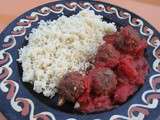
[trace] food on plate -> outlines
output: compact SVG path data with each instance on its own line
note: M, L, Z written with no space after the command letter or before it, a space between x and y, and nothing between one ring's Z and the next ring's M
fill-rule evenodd
M32 83L34 87L33 89L38 93L42 93L48 97L53 97L57 92L57 88L60 81L65 74L76 71L80 73L84 74L86 70L90 66L89 59L95 56L97 50L99 46L103 44L103 36L112 32L116 32L116 27L113 23L109 23L102 21L102 16L98 15L95 15L94 11L86 9L81 11L77 14L69 17L63 16L59 17L57 20L49 21L40 21L38 27L33 29L28 38L28 45L24 46L20 51L20 56L18 61L22 63L23 73L22 81Z
M99 47L98 52L96 56L96 66L102 66L111 67L115 67L119 62L120 56L120 52L118 50L117 51L113 45L106 43L107 44L103 44L103 45Z
M114 23L108 23L102 20L103 17L95 14L92 10L84 9L77 14L69 17L63 16L54 21L40 21L38 28L32 30L28 38L28 45L24 46L20 51L20 57L18 61L22 63L23 73L23 81L33 84L33 89L38 93L42 93L48 97L53 97L57 93L59 97L58 105L62 107L66 100L75 104L74 109L80 112L86 113L97 112L105 110L109 110L127 101L129 97L133 95L138 88L144 84L145 76L147 75L149 68L147 61L144 55L145 49L147 46L146 40L142 39L137 31L130 26L122 27L117 31L117 29Z
M98 67L100 68L95 68L92 72L91 70L89 75L92 82L91 87L91 92L93 93L90 93L94 96L105 95L110 95L108 94L112 93L113 90L115 90L117 83L116 75L110 68L104 67Z
M84 93L85 89L83 76L78 72L70 72L72 73L68 73L65 75L64 76L61 81L58 88L59 88L59 95L62 96L63 96L63 98L69 101L76 102L76 101L79 97L80 96Z
M124 27L126 28L122 28L120 32L116 34L118 34L117 40L116 38L115 44L116 48L125 53L133 55L137 57L139 57L141 54L143 57L144 53L144 50L147 46L147 42L145 40L141 40L141 39L138 34L137 31L130 27Z
M104 43L100 45L95 56L91 62L92 66L84 76L81 84L83 92L78 93L79 90L74 92L75 93L70 92L73 96L74 94L78 95L75 102L75 107L78 111L86 113L97 112L105 110L109 110L125 102L129 97L133 95L138 88L144 84L145 76L148 72L149 68L147 61L144 55L144 51L147 46L145 40L141 39L137 32L131 26L127 26L120 29L120 31L111 34L107 34L103 37ZM67 92L67 94L63 95L66 100L69 96ZM66 91L72 88L66 87ZM69 78L67 82L72 81ZM124 44L117 45L122 42ZM75 87L73 84L72 89ZM82 78L77 76L79 79ZM136 45L131 45L136 43ZM64 81L60 81L60 83L62 82ZM64 85L63 88L66 86Z

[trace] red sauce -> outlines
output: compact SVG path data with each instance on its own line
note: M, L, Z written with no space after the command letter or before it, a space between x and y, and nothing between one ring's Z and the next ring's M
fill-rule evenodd
M77 111L88 113L92 112L96 112L105 110L109 110L120 104L124 103L138 88L144 84L145 76L148 72L149 67L146 59L144 56L144 51L147 46L146 41L141 38L136 30L129 26L120 29L120 31L109 35L105 35L104 38L105 43L99 47L98 51L95 57L94 63L92 63L94 67L89 70L85 76L81 76L80 74L76 73L69 73L67 77L67 83L65 79L61 81L59 90L61 94L60 95L66 99L75 102L79 102L80 106ZM72 88L76 86L76 90ZM68 88L64 86L69 86Z

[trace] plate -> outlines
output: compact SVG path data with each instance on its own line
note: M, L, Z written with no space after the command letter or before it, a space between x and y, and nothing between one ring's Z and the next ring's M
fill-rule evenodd
M152 120L159 119L158 113L160 110L160 106L159 102L160 96L160 86L159 88L160 80L160 36L157 30L151 25L142 18L129 11L114 5L107 3L93 1L73 0L65 1L58 1L50 3L45 4L35 8L25 13L16 19L10 24L6 27L0 35L0 99L0 108L4 115L10 120ZM63 15L69 16L77 13L81 10L86 8L94 10L96 14L104 16L104 20L110 22L115 22L118 27L129 25L138 30L139 34L147 40L148 46L146 50L147 57L150 67L150 71L146 78L144 86L139 89L138 92L125 103L119 107L107 112L106 111L97 113L89 114L85 114L73 113L69 104L62 108L58 108L55 104L56 96L52 99L46 98L40 94L36 94L32 89L32 86L22 82L22 71L21 67L17 61L18 55L18 50L28 43L24 37L28 36L32 28L37 28L39 20L53 20Z

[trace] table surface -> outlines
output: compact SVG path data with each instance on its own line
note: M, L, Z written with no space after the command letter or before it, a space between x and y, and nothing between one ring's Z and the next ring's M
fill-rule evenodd
M156 28L160 31L160 27L159 20L160 22L160 17L157 12L158 11L160 11L160 0L99 0L102 1L106 1L117 5L127 9L134 12L139 15L146 19L149 22ZM1 31L13 20L18 16L25 12L26 11L39 5L43 3L45 3L50 2L55 0L10 0L0 0L3 1L0 5L0 31ZM18 4L18 8L17 6Z
M104 1L120 6L129 10L137 14L145 19L150 23L156 28L160 31L160 15L157 14L158 10L160 13L160 0L98 0L100 1ZM0 32L13 20L20 15L26 11L39 5L45 3L55 1L53 0L1 0L0 7ZM0 114L0 120L6 120L1 113Z

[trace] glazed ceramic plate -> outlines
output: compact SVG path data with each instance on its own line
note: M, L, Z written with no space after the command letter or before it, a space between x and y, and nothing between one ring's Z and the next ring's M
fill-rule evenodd
M59 1L45 4L31 10L25 13L12 22L0 35L0 108L3 114L10 120L159 120L160 118L158 115L160 110L160 102L159 104L160 95L160 36L157 30L142 18L129 11L111 4L93 1L73 0L68 0L64 1ZM106 111L97 113L87 114L83 114L75 113L72 108L70 102L61 108L57 107L55 102L57 98L56 96L52 99L47 98L40 94L36 94L32 89L32 85L28 84L22 82L22 69L20 64L16 60L18 57L18 50L28 43L25 38L30 33L32 28L37 28L39 20L53 20L63 15L69 16L77 13L81 10L86 8L94 10L96 14L104 16L104 21L111 22L115 22L117 27L129 25L138 31L141 36L147 40L148 46L146 50L147 59L149 63L150 67L150 72L146 78L144 86L137 91L134 96L130 98L127 102L116 108L110 111Z

